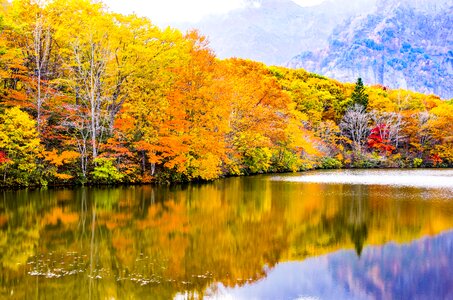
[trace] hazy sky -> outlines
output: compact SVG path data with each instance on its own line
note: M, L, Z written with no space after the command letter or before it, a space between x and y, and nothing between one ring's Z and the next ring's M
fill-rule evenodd
M244 5L244 0L103 0L113 11L127 14L132 13L136 13L137 15L149 17L156 25L165 25L179 22L192 21L196 21L207 15L225 13L229 11L240 7ZM302 6L310 6L318 4L325 0L292 0ZM257 3L261 2L258 0Z

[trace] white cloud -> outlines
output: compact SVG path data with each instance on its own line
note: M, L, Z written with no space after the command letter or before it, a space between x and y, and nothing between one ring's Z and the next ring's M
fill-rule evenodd
M306 6L304 7L310 6L314 6L320 4L326 0L291 0L294 2L300 5L301 6Z
M140 16L145 16L150 18L153 23L160 25L166 25L178 22L194 22L199 20L203 17L208 15L225 13L234 9L242 7L244 4L244 0L158 0L104 0L103 2L114 11L126 14L135 13Z
M223 14L235 9L249 5L259 7L260 3L267 0L104 0L103 2L113 11L125 14L135 13L140 16L145 16L151 19L152 22L158 25L168 25L180 22L195 22L208 15ZM326 0L291 0L302 6L313 6L323 2Z

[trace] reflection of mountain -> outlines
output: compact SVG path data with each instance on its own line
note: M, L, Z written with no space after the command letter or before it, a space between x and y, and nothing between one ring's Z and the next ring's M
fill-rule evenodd
M352 251L340 251L321 257L308 259L302 262L294 262L278 264L274 269L270 271L264 280L241 287L227 288L221 285L217 286L217 293L236 299L294 299L302 297L310 299L394 299L453 299L453 243L453 231L431 238L426 238L404 245L389 244L381 247L368 247L363 250L362 256L358 258Z
M83 298L94 289L100 298L121 298L125 295L133 295L139 298L172 298L176 293L188 291L195 294L201 294L216 281L230 287L264 279L269 269L284 261L296 261L335 252L341 249L352 249L361 254L360 262L369 256L369 245L381 245L391 241L406 242L422 236L435 234L453 228L453 202L447 200L451 195L440 190L403 187L399 188L383 186L299 183L268 180L266 176L259 177L231 178L208 184L167 187L129 187L110 189L89 189L5 192L0 203L0 298L10 295L12 289L19 299L38 293L44 294L50 298L65 295ZM353 264L358 255L349 250L350 257L337 270L356 270ZM400 256L394 256L402 264L406 263Z

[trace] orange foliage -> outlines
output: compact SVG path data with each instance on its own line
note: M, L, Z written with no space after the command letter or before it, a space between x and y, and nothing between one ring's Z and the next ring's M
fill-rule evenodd
M391 141L380 141L373 136L369 145L364 144L358 157L340 128L341 120L350 107L354 84L343 83L301 70L293 70L281 67L269 67L261 63L242 59L218 60L209 46L208 39L194 30L185 34L169 28L162 31L145 18L110 13L98 2L52 0L41 6L33 2L17 0L3 8L2 31L0 38L0 103L3 107L19 106L36 119L35 126L43 151L37 151L42 176L36 182L89 182L95 180L96 158L109 158L110 171L116 170L122 175L118 182L135 183L211 180L227 175L304 170L322 165L325 157L333 159L328 165L341 165L343 161L353 163L354 157L370 159L383 166L411 166L415 159L420 166L420 159L428 165L441 163L429 157L439 154L443 165L450 166L453 160L450 147L444 139L453 133L452 104L433 96L376 85L364 88L369 99L366 110L370 115L393 113L398 121ZM0 150L0 170L7 170L6 163L12 159L5 149ZM365 130L371 131L379 125L371 122Z
M51 150L53 151L43 151L43 155L45 160L47 161L51 164L58 167L67 164L74 162L77 158L79 158L80 154L74 151L64 151L59 154L58 153L56 149Z
M61 222L63 224L68 226L77 222L80 216L76 213L70 212L66 212L60 207L55 207L49 212L44 215L41 220L41 224L42 226L49 225L56 225Z

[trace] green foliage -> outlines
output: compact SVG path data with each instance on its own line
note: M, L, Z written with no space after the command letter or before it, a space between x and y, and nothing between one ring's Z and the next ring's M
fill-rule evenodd
M271 67L269 67L269 71L270 71L272 75L279 79L285 78L284 77L284 75L281 69L277 67L273 66Z
M244 158L244 162L245 166L249 171L249 173L253 174L260 173L264 173L268 171L271 165L272 151L266 147L258 148L249 149L246 154Z
M323 169L339 169L343 167L343 166L342 162L337 159L330 157L325 157L321 159L321 163L320 168Z
M316 73L310 73L310 74L309 76L313 78L322 79L327 79L327 78L323 76Z
M415 168L418 168L422 166L423 160L424 159L418 158L414 158L413 160L413 164L411 165Z
M381 157L376 153L371 153L371 154L358 151L353 151L351 154L350 158L351 162L350 167L357 168L364 168L362 169L371 168L376 168L381 167L383 162Z
M119 183L123 180L124 175L120 173L113 163L113 159L101 158L96 158L94 161L96 165L91 173L92 176L95 182L106 184L114 184Z
M368 105L368 96L365 91L365 87L364 86L361 78L359 77L357 81L353 92L351 95L352 104L357 104L362 105L365 109Z
M292 172L296 172L300 170L302 166L302 162L297 153L295 153L286 149L283 149L279 151L274 151L274 153L272 157L272 171L275 172L285 172L289 171Z

